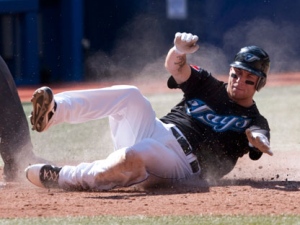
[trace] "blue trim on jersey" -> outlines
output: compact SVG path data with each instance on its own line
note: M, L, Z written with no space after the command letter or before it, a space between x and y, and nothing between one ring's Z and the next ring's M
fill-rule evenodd
M251 121L252 120L246 117L236 116L228 115L230 116L219 115L217 114L202 101L198 99L193 99L188 101L187 102L187 114L191 116L196 119L202 123L212 127L216 132L223 132L229 130L241 132L245 131L245 130L249 125Z

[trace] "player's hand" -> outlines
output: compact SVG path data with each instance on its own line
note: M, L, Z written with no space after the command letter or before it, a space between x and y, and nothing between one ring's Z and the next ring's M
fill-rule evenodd
M175 34L174 44L174 48L177 53L180 54L188 54L196 52L199 48L199 44L198 46L196 43L198 40L198 36L190 33L179 33L179 32Z
M246 132L247 137L250 144L261 151L262 152L270 155L271 157L273 154L273 153L270 149L270 144L267 137L266 136L262 134L257 132L251 131L251 129L247 129Z

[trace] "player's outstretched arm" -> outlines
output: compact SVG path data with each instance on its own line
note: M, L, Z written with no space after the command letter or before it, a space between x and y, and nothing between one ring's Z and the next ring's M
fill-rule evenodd
M247 138L250 144L251 145L256 148L260 150L262 152L270 155L271 157L273 154L273 153L270 148L270 144L268 138L263 134L257 130L255 130L247 129L246 132Z
M169 51L165 61L165 66L169 73L171 73L175 80L176 80L177 84L180 84L186 81L189 77L191 73L191 69L189 65L187 63L186 54L190 54L195 52L199 49L199 45L197 45L198 38L199 37L190 33L177 33L175 34L174 43L174 47L172 47Z

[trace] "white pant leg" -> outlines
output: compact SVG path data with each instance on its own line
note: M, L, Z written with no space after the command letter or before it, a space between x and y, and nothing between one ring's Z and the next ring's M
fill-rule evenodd
M156 123L155 135L150 138L146 138L130 147L120 149L110 154L107 159L95 161L91 163L82 163L77 166L64 166L61 171L59 177L59 184L61 188L68 189L102 190L107 190L119 186L127 186L141 182L147 179L150 174L161 178L170 179L181 179L189 177L193 174L186 156L167 125L165 125L158 120Z
M192 174L190 166L180 146L169 129L168 125L164 125L161 121L155 118L155 114L148 100L141 94L137 88L130 86L114 86L109 88L65 92L55 95L55 100L57 103L57 108L52 121L52 125L64 122L75 123L79 123L109 116L113 139L117 150L109 155L108 158L90 163L83 163L76 166L64 166L61 171L59 181L60 186L66 189L71 189L75 188L95 190L103 190L110 189L116 186L126 186L141 182L146 179L151 174L160 177L170 179L179 179L184 178Z
M112 136L114 143L116 149L132 145L145 137L149 137L153 132L155 125L155 114L150 103L140 92L135 86L118 85L106 88L74 91L63 92L55 95L55 100L57 104L57 107L49 126L65 122L70 123L80 123L105 117L109 117Z

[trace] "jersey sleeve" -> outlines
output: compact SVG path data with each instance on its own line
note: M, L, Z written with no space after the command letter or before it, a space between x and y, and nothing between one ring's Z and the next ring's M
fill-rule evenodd
M199 89L204 91L210 87L210 85L216 85L216 83L222 83L213 77L210 73L205 70L200 68L200 67L194 65L190 65L191 69L191 74L188 80L184 82L181 84L177 84L175 80L172 75L168 80L168 87L171 89L179 88L180 89L186 94L195 93L199 93Z
M261 158L259 157L261 157L263 153L254 147L250 147L249 154L249 158L252 160L257 160Z

